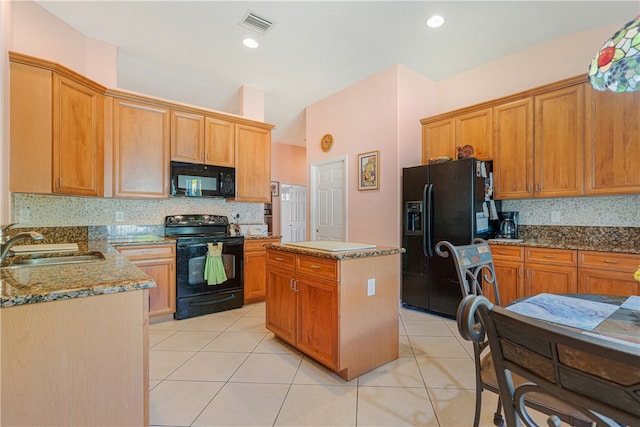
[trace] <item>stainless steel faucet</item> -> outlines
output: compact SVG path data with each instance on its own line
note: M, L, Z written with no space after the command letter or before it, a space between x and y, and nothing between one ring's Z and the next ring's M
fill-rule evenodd
M44 239L44 236L41 234L33 231L23 232L19 233L14 236L10 238L7 233L10 228L16 224L10 224L1 228L0 242L0 262L4 260L12 245L18 241L24 239L29 238L35 241L40 241Z

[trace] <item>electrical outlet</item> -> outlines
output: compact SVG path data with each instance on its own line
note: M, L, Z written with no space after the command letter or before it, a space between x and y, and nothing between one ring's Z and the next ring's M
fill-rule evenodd
M375 278L371 278L369 279L368 280L368 289L367 296L370 296L375 295Z
M560 212L558 211L552 211L551 214L551 222L554 223L559 223L560 221Z
M115 220L116 222L120 222L124 221L124 213L122 211L119 211L115 212Z

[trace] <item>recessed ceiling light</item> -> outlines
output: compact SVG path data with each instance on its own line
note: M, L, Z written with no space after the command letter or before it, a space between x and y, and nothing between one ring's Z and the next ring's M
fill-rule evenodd
M443 17L438 15L434 15L429 18L426 23L428 27L433 28L437 28L443 25L444 21Z
M251 48L257 48L259 45L257 41L253 39L249 38L247 38L243 40L243 43L246 47Z

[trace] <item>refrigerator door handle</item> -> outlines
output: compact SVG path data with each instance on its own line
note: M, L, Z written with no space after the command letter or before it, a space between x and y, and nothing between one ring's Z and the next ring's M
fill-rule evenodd
M432 247L433 247L432 242L431 230L432 228L432 198L433 184L426 184L423 189L423 204L425 207L423 217L423 251L425 256L429 257L433 256Z

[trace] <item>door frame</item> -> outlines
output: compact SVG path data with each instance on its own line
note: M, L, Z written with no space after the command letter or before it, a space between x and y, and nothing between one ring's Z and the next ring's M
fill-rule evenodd
M316 177L317 171L319 167L332 163L342 163L342 170L343 174L342 187L344 198L343 204L344 210L344 230L345 241L348 241L348 195L347 191L348 173L348 155L343 155L338 157L316 162L310 164L310 192L309 196L310 200L310 207L309 212L311 217L309 222L310 226L310 240L317 240L318 214L318 199L317 197L318 185Z

